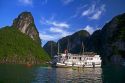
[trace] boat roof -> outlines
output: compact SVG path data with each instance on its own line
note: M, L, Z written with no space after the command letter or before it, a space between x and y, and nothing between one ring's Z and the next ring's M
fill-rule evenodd
M81 54L76 54L68 53L69 56L77 56L75 57L81 56L94 57L96 54L97 56L97 53L91 52L85 52ZM59 54L63 54L65 53L61 53Z
M76 57L86 56L87 57L94 57L96 55L90 55L78 54L71 54L71 56Z

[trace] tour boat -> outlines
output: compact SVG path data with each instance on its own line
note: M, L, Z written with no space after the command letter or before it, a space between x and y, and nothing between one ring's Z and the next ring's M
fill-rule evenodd
M76 54L66 53L68 54L65 53L58 55L57 60L56 67L84 67L82 68L87 67L93 67L93 68L97 67L101 67L101 60L100 56L92 52L86 52L83 54Z
M82 42L83 51L82 54L73 54L68 52L68 50L65 51L65 53L59 53L59 42L58 44L58 52L56 56L54 58L52 64L53 62L55 66L58 67L78 67L83 68L88 67L93 68L97 67L101 67L101 63L102 61L100 55L96 54L98 53L90 52L84 52L84 47Z

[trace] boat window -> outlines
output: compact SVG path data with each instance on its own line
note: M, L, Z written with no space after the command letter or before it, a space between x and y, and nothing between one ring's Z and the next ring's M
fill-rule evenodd
M81 56L79 59L81 60Z
M73 57L73 59L76 59L76 57Z

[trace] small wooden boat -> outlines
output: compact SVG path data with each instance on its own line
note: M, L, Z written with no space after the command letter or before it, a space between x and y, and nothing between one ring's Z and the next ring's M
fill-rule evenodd
M28 67L32 67L32 64L28 62L27 62L26 66Z

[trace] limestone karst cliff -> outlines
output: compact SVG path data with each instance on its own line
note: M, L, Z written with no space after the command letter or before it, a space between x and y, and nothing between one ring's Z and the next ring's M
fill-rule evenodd
M41 44L41 41L39 37L39 33L37 29L36 30L36 26L34 22L34 19L31 13L29 12L23 12L15 19L14 20L12 26L13 27L18 29L23 33L27 34L29 36L35 41L39 44Z

